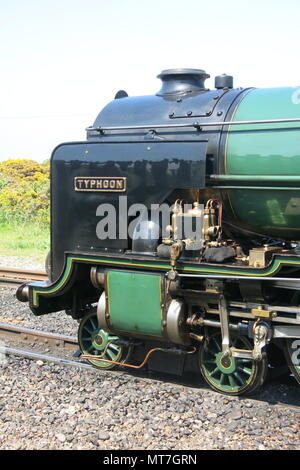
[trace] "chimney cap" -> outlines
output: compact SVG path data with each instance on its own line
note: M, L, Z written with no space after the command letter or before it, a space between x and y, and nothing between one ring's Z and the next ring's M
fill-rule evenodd
M172 69L167 69L162 71L157 77L163 81L161 90L157 94L158 96L162 96L178 94L183 94L195 92L203 92L205 89L204 81L211 76L201 69L181 68L176 68Z
M162 71L157 77L158 78L164 78L168 76L173 76L173 75L177 76L184 75L191 75L201 77L202 79L206 79L210 77L210 75L205 72L205 71L201 69L183 68L174 68L172 69L167 69Z

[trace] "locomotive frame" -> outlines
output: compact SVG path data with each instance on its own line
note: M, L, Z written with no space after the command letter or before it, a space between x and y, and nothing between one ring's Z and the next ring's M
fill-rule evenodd
M100 113L93 126L87 129L87 141L62 144L53 151L51 162L51 259L48 283L28 283L17 290L19 301L27 301L35 316L62 310L80 320L79 343L83 356L95 366L105 369L117 366L139 368L147 363L154 369L162 366L180 373L187 358L197 363L206 382L220 393L237 395L254 392L265 380L270 362L275 366L274 351L284 350L287 363L300 384L300 259L298 237L300 230L299 190L300 172L297 145L300 118L298 109L285 101L291 90L275 90L233 89L231 76L216 77L216 90L207 90L203 82L208 76L204 71L193 69L174 69L161 72L162 88L155 96L131 98L123 91ZM132 238L98 239L96 229L97 205L110 203L118 214L117 230L124 222L127 228L132 221L118 206L119 198L126 195L129 204L143 203L148 210L135 223ZM166 204L172 205L170 226L162 226L161 219L148 219L150 204ZM188 222L199 223L200 229L195 238L179 232L179 226ZM185 209L183 199L192 207ZM248 145L253 162L248 157Z

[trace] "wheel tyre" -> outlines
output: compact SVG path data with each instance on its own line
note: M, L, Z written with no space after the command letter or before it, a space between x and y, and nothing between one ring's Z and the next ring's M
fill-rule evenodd
M258 368L259 372L257 374L256 378L253 383L252 387L249 387L249 389L243 393L246 395L252 395L260 389L265 382L268 375L268 358L267 353L263 351L262 353L262 357L261 361L258 362Z

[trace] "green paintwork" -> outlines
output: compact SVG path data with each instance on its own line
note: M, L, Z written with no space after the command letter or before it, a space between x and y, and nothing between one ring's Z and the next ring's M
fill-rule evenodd
M110 271L107 275L107 291L109 302L108 310L110 317L110 323L113 329L127 332L131 332L155 336L162 336L161 278L161 275L144 274L129 272Z
M289 188L288 184L300 181L300 123L277 123L273 124L241 125L232 126L229 130L226 148L224 175L218 178L223 181L241 182L239 189L228 189L228 193L233 212L240 221L257 229L261 228L267 234L271 236L279 236L284 234L286 238L295 238L300 237L300 188ZM234 121L295 118L300 118L299 88L271 88L269 89L256 89L249 92L238 106L232 119ZM253 191L256 187L255 182L264 182L266 187ZM253 187L240 189L244 184L249 186L249 181L253 181ZM277 191L277 187L286 184L286 190Z
M241 182L255 182L253 183L260 182L269 183L273 184L274 182L279 183L300 183L300 175L256 175L258 174L252 175L235 175L229 174L231 175L214 175L213 179L217 181Z
M256 191L243 189L232 189L228 190L231 204L234 212L239 219L252 226L258 231L263 231L271 235L285 238L289 237L291 231L291 237L298 240L300 239L300 191L288 189L284 191L279 191L276 189L266 189L256 188Z
M118 339L118 337L111 335L99 327L96 312L92 312L84 317L81 322L78 332L78 341L82 354L99 356L102 355L104 360L120 361L123 351L121 346L113 343L113 341ZM99 360L87 359L91 364L99 368L108 369L115 367L115 365Z

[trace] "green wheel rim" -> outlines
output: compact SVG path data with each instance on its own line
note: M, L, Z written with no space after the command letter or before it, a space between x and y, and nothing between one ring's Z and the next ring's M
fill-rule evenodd
M228 357L224 357L222 353L222 337L220 332L216 332L209 337L208 343L204 344L200 349L200 369L206 381L213 389L226 394L239 395L251 391L257 382L257 376L259 372L259 364L251 359L246 358ZM252 345L246 337L232 336L232 346L238 349L252 349Z
M99 327L96 312L92 312L83 318L80 324L78 332L78 341L81 352L85 355L93 355L98 356L104 353L103 359L120 362L123 355L123 347L113 342L118 339L118 337L110 334ZM87 359L91 364L99 368L109 369L117 366L100 360Z
M299 384L300 384L300 339L296 339L292 338L291 339L287 339L286 342L285 352L288 364L292 373Z

